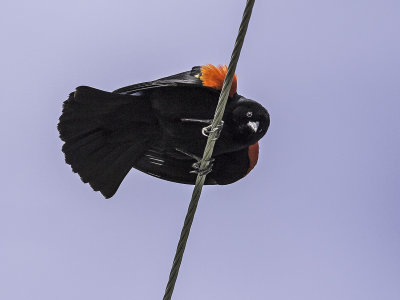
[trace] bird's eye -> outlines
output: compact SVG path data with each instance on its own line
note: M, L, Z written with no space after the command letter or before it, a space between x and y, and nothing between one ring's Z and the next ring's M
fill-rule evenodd
M246 113L246 116L249 118L251 118L253 114L253 113L249 111L249 112Z

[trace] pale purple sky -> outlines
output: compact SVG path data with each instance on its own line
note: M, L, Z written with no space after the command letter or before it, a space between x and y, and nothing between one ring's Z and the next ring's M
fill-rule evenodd
M271 113L271 127L261 142L259 163L247 178L228 186L205 187L201 198L174 293L174 300L228 299L233 300L400 300L400 29L400 2L396 0L341 0L287 1L257 1L237 70L239 93L262 103ZM107 200L83 183L64 161L56 126L63 102L76 85L87 85L106 90L177 73L205 63L228 64L245 2L232 0L108 1L17 1L3 0L0 12L2 105L0 123L1 144L0 255L0 299L9 300L150 300L162 298L191 193L193 187L161 181L132 169L114 198Z

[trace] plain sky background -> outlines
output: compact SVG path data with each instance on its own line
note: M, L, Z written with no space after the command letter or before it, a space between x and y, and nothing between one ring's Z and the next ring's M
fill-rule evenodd
M273 0L256 2L237 71L239 93L262 103L271 113L271 127L260 143L260 162L250 175L235 184L204 188L174 293L173 300L269 300L399 300L400 293L400 2L396 0ZM78 178L65 163L56 126L63 102L76 86L85 85L108 90L177 73L205 63L222 64L228 63L246 1L222 0L114 1L26 1L2 0L0 12L0 81L1 89L0 146L1 184L0 209L0 300L103 300L162 299L179 236L193 187L162 181L134 170L129 173L116 195L107 201Z

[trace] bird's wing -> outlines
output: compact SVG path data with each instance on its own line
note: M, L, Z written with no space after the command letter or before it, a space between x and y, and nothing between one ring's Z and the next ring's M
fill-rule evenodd
M222 88L227 72L227 66L215 66L208 64L201 66L195 66L189 71L184 72L152 81L132 85L121 88L114 91L115 93L132 94L142 91L163 87L180 87L184 86L189 87L201 87L205 89L209 89L219 94ZM236 94L237 86L237 78L234 74L229 95L230 99Z
M148 90L156 88L164 87L181 86L194 86L201 87L203 86L202 81L200 78L201 74L201 66L194 66L192 70L166 77L152 81L140 83L120 88L114 91L114 93L129 94L133 94L141 91Z

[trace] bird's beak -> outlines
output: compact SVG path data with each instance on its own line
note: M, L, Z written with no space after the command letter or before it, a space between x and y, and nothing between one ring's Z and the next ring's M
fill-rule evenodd
M251 130L255 133L256 133L258 129L259 125L259 122L257 121L255 122L251 121L246 124L251 128Z

